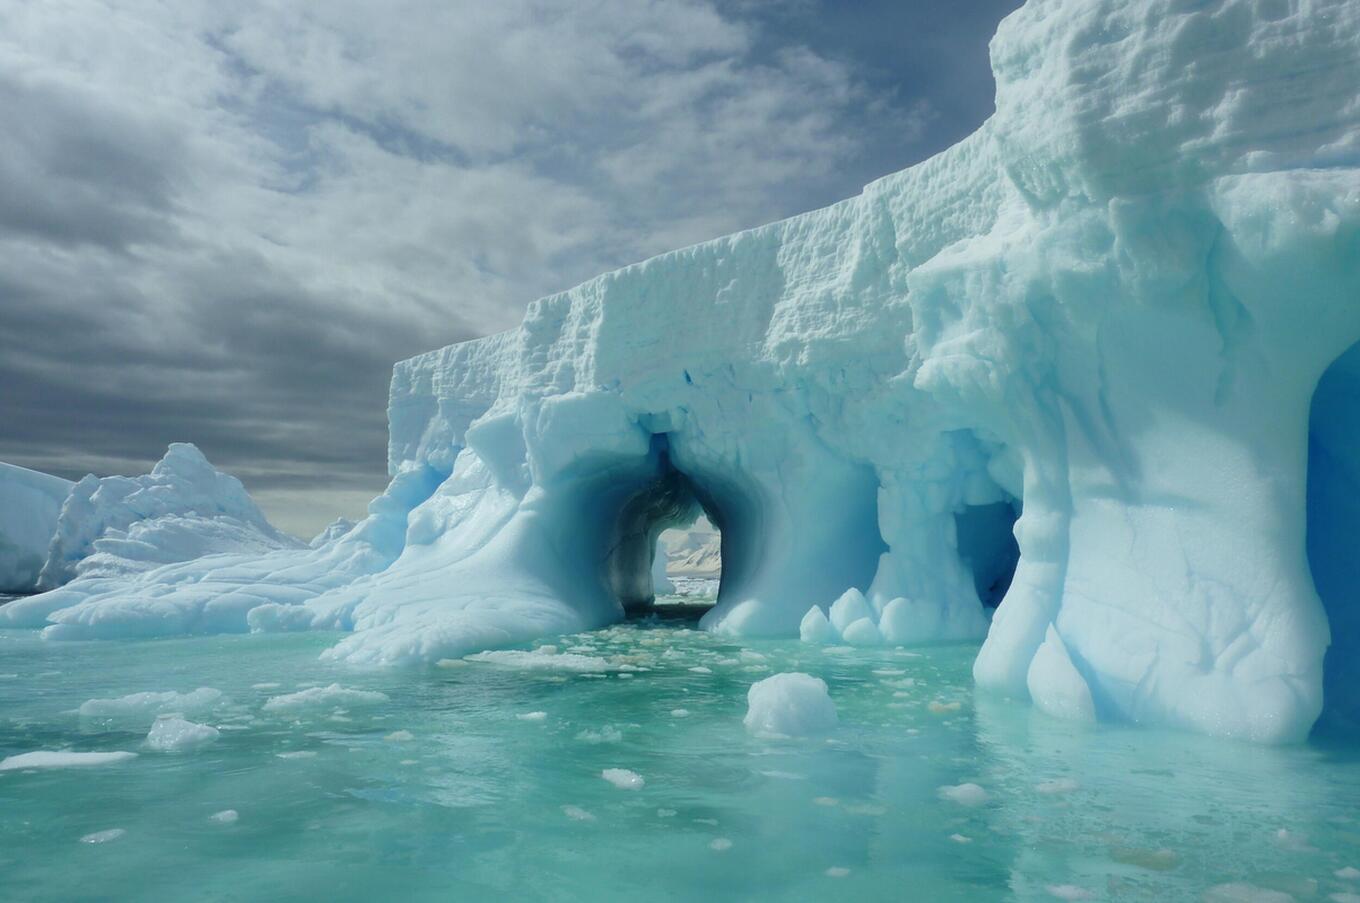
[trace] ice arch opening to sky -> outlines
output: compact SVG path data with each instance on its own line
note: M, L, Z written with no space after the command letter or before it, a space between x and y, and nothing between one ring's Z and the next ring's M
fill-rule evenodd
M1309 565L1331 629L1331 643L1324 660L1324 714L1318 726L1351 731L1360 727L1360 597L1360 461L1353 451L1360 446L1360 343L1355 344L1331 364L1320 379L1311 403L1309 423L1306 544Z

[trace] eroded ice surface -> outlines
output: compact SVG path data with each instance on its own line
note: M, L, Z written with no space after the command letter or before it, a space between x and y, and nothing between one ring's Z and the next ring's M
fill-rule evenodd
M805 901L911 899L938 901L1052 901L1051 888L1078 888L1098 900L1198 901L1227 884L1288 895L1299 903L1356 891L1360 852L1360 763L1350 749L1325 746L1260 747L1161 731L1081 726L974 694L970 670L977 646L847 650L786 640L738 641L675 622L633 622L590 634L544 638L562 654L594 655L611 663L610 672L526 671L479 662L422 671L355 670L317 657L336 637L323 634L187 638L148 643L45 644L31 631L0 632L0 657L21 676L0 682L0 760L42 748L94 752L144 750L135 758L95 768L0 771L0 867L7 899L67 901L97 892L112 899L381 900L399 885L404 899ZM189 694L201 683L220 689L225 703L194 719L221 732L212 744L165 755L144 748L147 723L94 724L75 713L82 701L151 692ZM837 727L813 739L772 739L751 735L743 725L752 683L785 670L823 679L839 713ZM368 706L332 702L279 712L265 707L272 697L335 684L388 698ZM621 789L600 776L609 768L641 776L639 789ZM89 846L81 838L117 828L118 842Z
M1360 322L1360 4L1344 0L1186 4L1170 0L1033 0L1002 23L991 46L997 112L977 133L931 160L868 185L859 197L789 220L663 255L532 303L520 328L397 364L389 404L391 486L361 525L315 549L167 567L122 586L90 585L19 603L55 639L309 628L349 630L326 657L357 664L434 661L611 623L649 603L656 536L705 512L722 533L722 589L703 626L728 636L797 636L802 623L832 641L870 650L883 643L983 640L974 679L999 697L1034 700L1047 712L1265 741L1300 740L1325 708L1342 721L1360 715L1353 669L1360 644L1348 559L1360 509L1336 502L1355 484L1360 397L1350 390ZM853 589L859 617L837 626L828 609Z

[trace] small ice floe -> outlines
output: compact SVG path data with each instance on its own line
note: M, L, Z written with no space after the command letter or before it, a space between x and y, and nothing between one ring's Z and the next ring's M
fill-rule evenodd
M172 691L160 692L142 692L115 698L98 698L87 700L78 707L77 714L82 718L101 718L125 721L138 721L143 725L147 724L158 715L174 713L182 715L208 711L225 701L222 692L214 688L201 687L186 693Z
M226 809L210 815L208 820L216 824L232 824L238 821L239 817L237 810L231 809Z
M315 751L307 751L292 751L277 753L276 757L282 759L289 760L315 758L317 754Z
M315 709L327 709L339 707L353 707L378 704L389 701L389 696L380 692L343 687L336 682L324 687L314 687L288 694L272 697L263 704L264 711L290 714Z
M1274 833L1272 839L1280 848L1296 852L1313 852L1317 849L1309 844L1307 836L1281 828Z
M634 790L640 790L645 784L645 779L639 774L631 770L618 768L608 768L601 771L601 777L619 789Z
M122 837L127 833L125 829L119 828L115 828L102 831L95 832L85 835L80 838L80 843L93 844L101 844L117 840Z
M936 700L928 703L927 708L932 714L946 714L959 711L962 704L956 701L952 702L944 702Z
M36 751L11 756L0 761L0 771L24 769L42 769L92 767L114 764L136 758L136 753L124 751L99 752Z
M1203 903L1294 903L1295 898L1288 893L1259 887L1245 882L1233 882L1214 886L1205 891L1202 897Z
M1334 876L1343 880L1360 880L1360 870L1352 866L1347 866L1335 871Z
M709 844L710 849L717 852L724 852L730 850L734 844L730 839L723 837L719 837L713 839Z
M1058 885L1046 885L1045 889L1048 894L1055 898L1068 901L1078 901L1095 899L1095 894L1089 890L1072 884L1060 884Z
M832 807L839 806L840 800L834 797L824 796L820 796L813 799L812 802L816 805L827 807Z
M213 726L191 722L177 715L160 716L152 726L146 737L146 743L150 748L163 752L188 752L208 745L219 739L221 733Z
M705 666L700 665L691 667L687 670L691 672L699 674L711 674L713 673L711 669Z
M656 814L658 818L671 818L677 816L677 810L665 808L658 808Z
M748 692L748 711L743 722L748 731L759 736L792 737L808 736L827 733L838 725L837 711L823 680L801 672L786 672L773 675L752 685Z
M607 725L598 730L582 730L575 735L574 740L594 744L617 743L622 740L622 732L611 725Z
M534 711L530 712L518 714L516 716L517 720L532 722L541 722L546 720L547 716L547 712L543 711Z
M687 709L681 708L671 709L670 715L674 718L683 718L688 717L690 713Z
M963 784L941 786L937 788L937 793L940 798L965 806L974 807L985 804L988 800L989 796L985 789L975 783L961 783Z
M384 736L384 740L390 742L408 742L414 739L414 735L408 730L402 729L390 733Z
M824 873L826 876L834 878L842 878L848 876L850 873L850 869L839 866L833 866L826 869Z
M1073 792L1079 789L1080 785L1076 780L1069 778L1061 778L1042 782L1036 785L1036 789L1039 793L1052 795L1063 794Z
M596 820L596 816L584 809L573 805L564 805L562 808L563 813L569 818L575 821L587 822Z
M257 690L270 690L279 688L282 684L278 682L263 682L259 683L251 684L251 688Z
M972 838L958 833L950 834L948 839L949 839L953 842L960 844L968 844L973 842Z

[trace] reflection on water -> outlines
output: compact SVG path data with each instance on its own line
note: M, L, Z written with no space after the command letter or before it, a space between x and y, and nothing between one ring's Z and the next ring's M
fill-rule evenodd
M313 899L402 899L707 900L1168 900L1249 899L1268 891L1307 901L1360 890L1360 799L1360 755L1346 744L1270 749L1126 728L1088 728L1052 721L1019 704L974 696L969 675L973 647L870 651L814 648L794 642L738 642L694 631L683 621L658 618L551 642L566 658L557 669L463 662L421 672L342 670L316 659L334 637L313 634L50 645L25 632L0 633L0 757L40 749L137 750L138 759L102 768L0 772L0 872L13 899ZM826 739L780 742L751 738L740 725L751 682L782 670L804 670L828 680L842 726ZM219 727L218 741L191 753L156 753L142 745L153 711L83 718L74 711L89 698L202 687L220 688L225 698L188 718ZM333 683L385 693L385 703L265 708L270 697ZM630 769L645 779L641 790L620 789L599 776L607 768ZM127 832L104 843L81 843L79 838L117 828ZM210 818L228 808L239 812L233 823Z

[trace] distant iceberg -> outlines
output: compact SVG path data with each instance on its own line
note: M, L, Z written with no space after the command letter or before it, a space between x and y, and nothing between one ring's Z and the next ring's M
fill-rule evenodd
M974 669L979 686L1069 717L1124 721L1271 742L1301 739L1319 716L1360 717L1360 555L1360 178L1360 3L1189 5L1162 0L1033 0L1003 22L991 45L997 112L963 143L829 208L661 256L534 302L517 330L424 354L395 366L389 403L391 485L359 526L312 549L213 558L139 573L131 582L92 581L0 609L33 604L53 638L326 627L353 631L327 654L350 662L430 661L611 623L650 599L657 533L705 513L721 531L721 590L702 626L729 634L834 636L850 643L985 640Z

